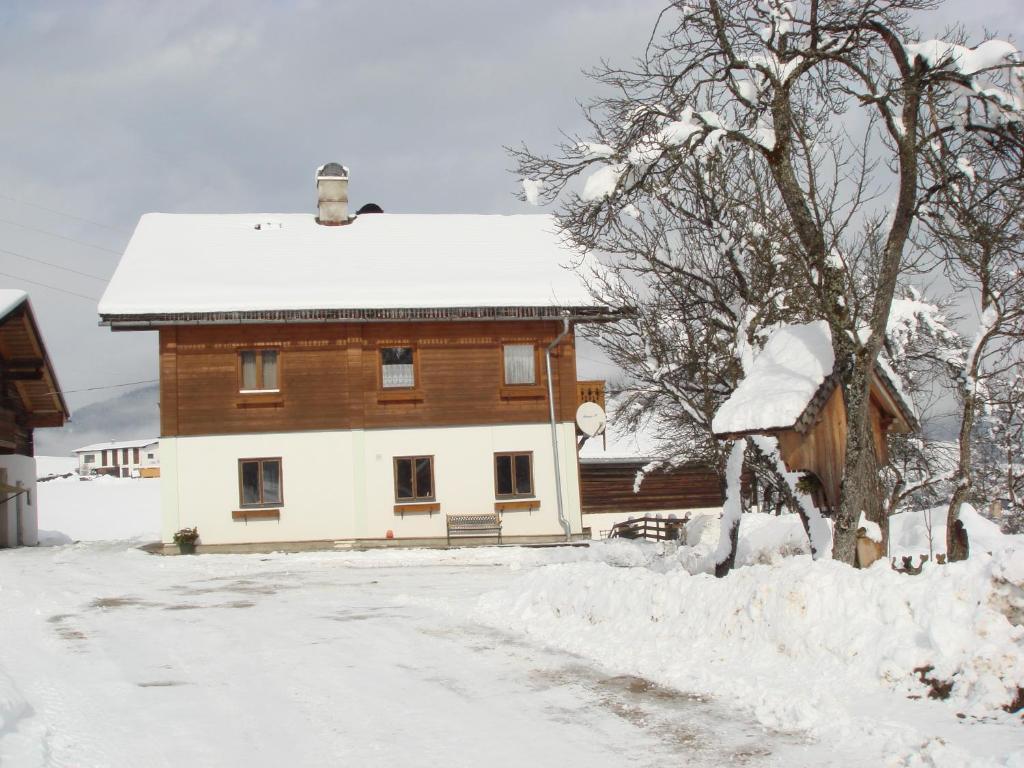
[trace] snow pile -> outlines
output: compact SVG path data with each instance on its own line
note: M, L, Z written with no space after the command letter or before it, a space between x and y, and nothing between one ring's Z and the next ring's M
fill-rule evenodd
M715 415L712 426L714 433L724 434L792 427L833 369L834 359L829 328L825 321L784 326L772 334L761 353L757 356L744 379Z
M160 539L160 479L124 479L101 476L87 482L76 477L56 479L37 485L40 543L55 545L75 541L133 540L155 541Z
M1004 611L1008 601L1024 606L1024 551L1018 549L953 565L927 567L920 576L903 576L883 564L863 572L835 562L798 557L773 565L737 569L723 580L678 569L659 573L649 568L613 568L601 563L564 564L530 571L512 588L487 594L478 601L477 617L492 626L528 634L536 641L588 658L620 674L632 674L691 693L709 695L738 704L770 729L805 730L817 738L843 741L893 726L884 720L874 721L852 702L882 696L890 703L871 702L891 717L892 711L909 697L928 698L933 689L919 677L952 683L945 706L968 717L1011 719L1004 711L1024 684L1024 627L1011 623ZM906 749L920 744L915 735L898 731Z
M778 516L762 513L743 513L740 518L740 529L735 563L737 567L758 564L778 563L785 557L810 553L807 538L798 516L789 514ZM677 549L675 557L683 569L692 574L713 572L714 556L720 541L720 520L718 514L706 514L693 517L686 527L685 543Z
M946 552L946 524L947 506L940 506L921 512L906 512L893 515L890 519L890 553L896 557L910 555L916 557L927 553L937 554ZM965 503L961 508L959 516L967 531L972 557L987 553L996 553L1011 548L1024 547L1024 535L1004 535L995 523L983 517L970 505ZM931 530L929 542L929 523Z
M0 668L0 764L15 766L39 766L48 764L45 746L45 727L33 716L34 712L32 707L13 680Z
M78 467L78 460L74 457L48 456L36 456L36 473L37 479L46 479L77 472Z

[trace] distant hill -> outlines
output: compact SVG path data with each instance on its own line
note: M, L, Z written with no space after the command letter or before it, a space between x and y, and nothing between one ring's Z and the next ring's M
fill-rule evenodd
M150 437L159 435L159 388L157 383L123 393L117 396L76 409L73 413L71 422L61 429L36 429L35 434L35 454L49 456L66 456L79 447L98 442Z

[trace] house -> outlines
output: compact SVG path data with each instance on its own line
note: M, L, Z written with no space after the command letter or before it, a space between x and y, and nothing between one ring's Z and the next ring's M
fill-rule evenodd
M36 427L61 427L70 415L45 347L27 295L23 290L3 289L0 293L0 431L0 547L36 544L38 535L36 496L35 490L37 477L33 434Z
M839 501L845 458L847 426L843 394L838 377L833 373L834 359L830 330L825 321L783 326L772 334L741 382L714 416L712 430L719 439L734 439L751 435L773 436L778 439L781 455L788 471L808 473L815 481L812 496L817 507L827 510L835 509ZM899 389L898 377L880 359L874 368L870 385L870 413L874 450L881 465L889 462L887 439L888 432L905 433L918 429L914 408Z
M120 477L160 477L159 442L155 437L136 440L124 441L111 441L89 445L73 450L79 462L78 471L81 475L102 474Z
M662 455L651 433L653 422L648 421L638 430L626 429L616 416L613 402L609 410L609 422L604 434L585 440L579 454L583 524L590 529L593 538L603 538L614 524L631 519L650 517L681 518L703 514L720 514L723 502L721 479L712 468L696 463L675 466L662 462Z
M102 323L117 331L155 331L159 338L163 542L181 527L199 526L201 545L344 540L434 540L445 537L450 518L467 514L499 515L504 540L554 540L582 533L574 418L577 398L574 327L613 318L564 265L577 256L564 246L549 216L425 215L381 213L375 204L348 212L348 170L332 162L317 171L318 214L143 215L98 308Z

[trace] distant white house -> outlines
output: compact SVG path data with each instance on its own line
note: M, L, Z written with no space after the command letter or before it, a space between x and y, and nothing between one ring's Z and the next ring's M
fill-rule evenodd
M78 459L78 470L80 474L106 474L122 477L159 477L159 440L153 437L145 439L97 443L79 448L74 451Z

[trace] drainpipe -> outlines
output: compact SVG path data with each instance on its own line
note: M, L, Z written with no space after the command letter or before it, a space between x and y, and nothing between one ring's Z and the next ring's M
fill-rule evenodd
M556 484L558 519L564 530L566 542L571 540L571 526L565 516L563 500L563 495L555 409L554 390L552 376L551 353L570 332L570 322L568 317L562 317L562 329L558 336L546 347L545 356L551 435Z

